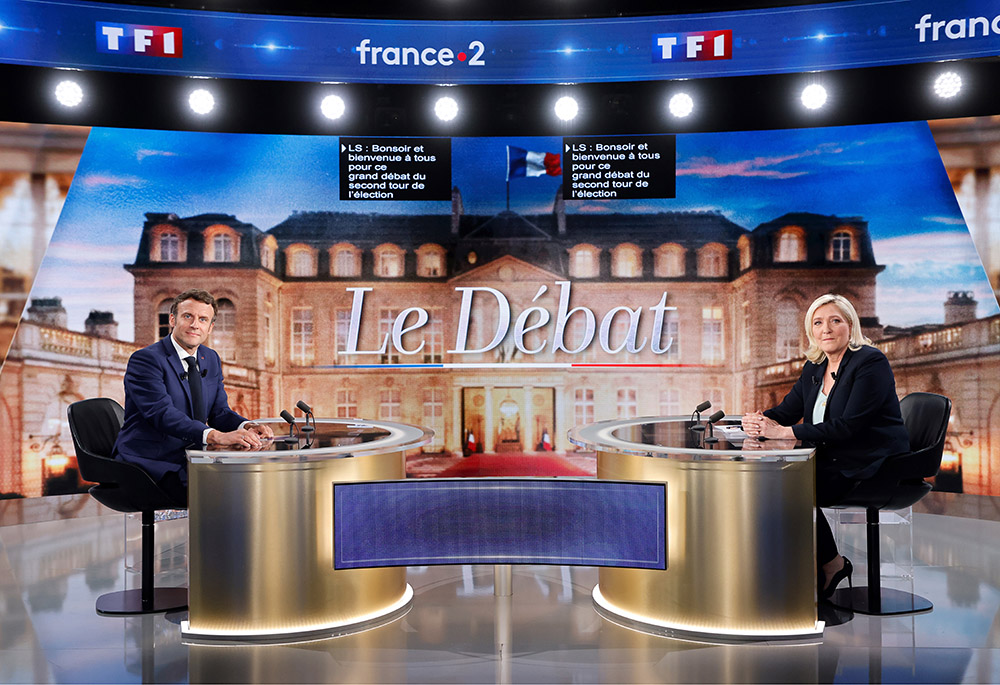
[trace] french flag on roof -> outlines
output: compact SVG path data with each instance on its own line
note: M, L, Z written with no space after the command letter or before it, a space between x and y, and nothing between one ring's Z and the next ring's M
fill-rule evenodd
M507 180L516 177L558 176L562 174L560 154L531 151L516 146L507 146L508 164Z

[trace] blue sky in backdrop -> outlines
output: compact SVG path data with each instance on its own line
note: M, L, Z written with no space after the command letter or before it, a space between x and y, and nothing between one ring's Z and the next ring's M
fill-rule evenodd
M877 262L887 267L878 277L877 312L883 324L904 325L943 321L943 303L949 290L972 290L979 301L979 317L997 313L998 307L925 122L776 131L683 134L677 135L677 191L674 199L631 201L567 201L568 213L642 213L668 211L717 211L748 230L791 211L862 217L868 221ZM450 213L450 202L340 202L338 136L277 136L94 128L90 136L31 296L61 296L68 311L70 328L80 330L90 309L111 310L120 324L120 338L133 339L133 279L122 267L134 260L146 212L171 212L183 217L204 213L226 213L266 231L299 209L400 214ZM452 139L452 183L461 189L466 214L492 214L505 209L506 144L544 152L562 152L560 137L456 138ZM511 180L511 209L524 214L549 213L561 180L558 176Z

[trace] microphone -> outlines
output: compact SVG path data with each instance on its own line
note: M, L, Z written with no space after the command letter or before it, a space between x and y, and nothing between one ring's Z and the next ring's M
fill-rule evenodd
M289 434L283 439L287 442L297 442L298 440L297 436L295 436L293 432L297 432L299 428L296 423L295 417L286 410L282 410L279 415L284 420L289 424Z
M695 407L690 420L696 423L701 420L701 412L707 410L712 406L710 401L706 400ZM691 427L691 431L700 431L704 430L704 426L696 425Z
M711 415L707 420L708 435L705 439L705 443L713 443L718 442L718 438L714 437L712 425L725 417L725 413L723 410L719 410Z
M301 428L302 432L311 432L315 431L315 420L312 409L308 404L301 400L300 400L295 403L297 408L304 412L306 420L305 425ZM310 418L312 421L312 425L310 425Z
M837 374L836 372L832 372L831 375L833 380L836 381L837 379Z
M814 376L812 378L812 383L815 387L815 385L819 385L820 382L818 377Z

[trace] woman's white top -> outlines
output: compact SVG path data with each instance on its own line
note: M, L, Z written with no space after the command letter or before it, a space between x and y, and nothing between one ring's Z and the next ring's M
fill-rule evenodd
M812 413L812 423L816 424L824 422L825 411L827 405L828 395L824 393L822 387L820 390L815 401Z

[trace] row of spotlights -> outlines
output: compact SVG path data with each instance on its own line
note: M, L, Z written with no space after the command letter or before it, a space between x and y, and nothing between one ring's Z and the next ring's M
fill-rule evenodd
M61 105L72 108L81 104L84 98L84 91L76 81L62 80L55 88L55 98ZM937 96L945 99L955 97L961 91L963 83L959 74L949 71L938 75L933 84L933 90ZM188 103L193 112L200 115L206 115L212 112L215 106L215 99L212 93L203 87L189 93ZM827 90L820 84L810 84L801 91L800 99L803 106L811 110L821 109L828 100ZM668 109L671 115L678 118L688 117L694 111L695 101L689 94L682 92L673 95L668 102ZM327 119L336 120L346 113L346 102L338 95L328 95L321 100L320 110ZM458 116L460 109L458 102L450 96L443 96L434 103L434 113L441 121L452 121ZM561 121L572 121L579 113L579 103L572 96L562 96L555 102L554 113Z

